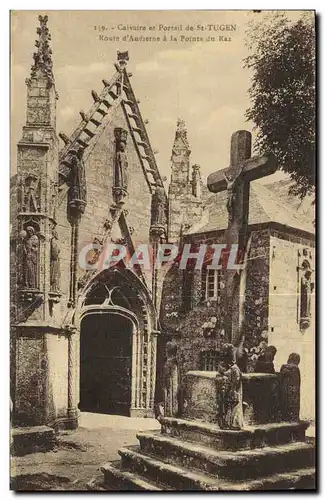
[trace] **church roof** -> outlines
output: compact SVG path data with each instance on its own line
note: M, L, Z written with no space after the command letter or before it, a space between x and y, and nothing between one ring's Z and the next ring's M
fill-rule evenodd
M306 197L302 202L298 197L288 195L288 190L290 186L290 181L285 180L283 181L278 181L268 185L263 185L258 182L251 183L249 209L249 225L274 222L293 228L314 234L315 230L313 223L314 216L313 214L312 197ZM228 215L226 207L226 191L211 195L206 201L201 220L186 231L186 235L226 229L228 224Z
M65 144L59 153L59 171L60 185L65 182L69 173L69 152L74 151L84 150L83 159L86 160L97 142L103 130L109 123L118 107L122 108L140 163L150 190L158 183L162 181L145 126L146 121L142 118L138 103L130 82L131 73L127 71L128 52L117 52L116 71L110 80L103 80L103 89L99 95L93 89L91 93L93 104L88 112L80 111L81 121L79 125L69 137L61 132L59 136Z

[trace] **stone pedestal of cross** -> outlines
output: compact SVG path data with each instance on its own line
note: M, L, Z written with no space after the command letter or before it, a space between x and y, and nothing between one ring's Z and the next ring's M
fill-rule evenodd
M225 240L228 252L232 245L238 245L238 255L243 256L245 249L249 210L249 194L251 181L273 174L277 168L277 162L273 155L257 157L251 157L251 132L242 130L234 133L231 138L230 166L209 175L207 182L208 189L212 192L216 193L227 190L228 227L226 231ZM237 346L241 336L240 313L240 276L239 271L225 268L225 287L221 291L221 306L223 310L223 324L226 339Z

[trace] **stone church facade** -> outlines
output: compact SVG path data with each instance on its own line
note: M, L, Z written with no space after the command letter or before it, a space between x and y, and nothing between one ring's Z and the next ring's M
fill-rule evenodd
M118 53L114 76L109 80L104 80L102 93L91 92L93 104L88 112L80 111L81 122L70 136L56 132L56 108L59 103L52 63L47 17L40 17L39 38L30 77L27 81L27 115L17 153L17 174L12 178L11 197L11 392L15 425L49 425L57 428L78 426L78 411L90 411L136 416L153 416L155 402L161 399L162 371L165 341L172 338L176 342L181 384L186 371L195 369L212 370L216 368L220 346L224 340L222 324L218 322L223 271L209 272L205 265L197 272L190 264L184 272L175 266L145 271L139 265L130 270L123 261L108 268L103 265L103 251L108 243L124 245L131 255L139 243L151 245L153 256L160 243L214 244L223 242L227 216L225 195L209 193L201 179L199 166L190 164L190 148L184 121L178 120L171 158L171 178L167 195L151 146L127 68L128 53ZM251 370L262 342L277 346L277 369L292 351L300 353L303 386L302 403L304 416L314 418L309 409L314 407L314 347L314 307L313 288L315 263L313 226L301 215L294 217L293 209L284 195L281 204L267 187L253 186L250 200L249 251L245 270L247 287L241 313L245 324L244 345ZM88 269L80 267L80 254L87 257Z
M109 81L104 80L101 94L91 91L93 104L87 114L82 111L80 124L70 137L56 133L56 110L59 98L55 87L47 17L40 17L39 38L30 77L27 81L27 116L17 154L17 174L12 180L11 233L11 390L14 409L14 421L19 425L47 424L60 427L76 427L79 409L136 416L152 416L155 388L157 339L160 333L157 311L159 304L158 276L154 273L143 273L141 269L129 270L123 265L105 269L100 264L95 268L102 250L109 241L125 245L129 253L133 253L136 241L154 246L167 238L167 206L165 192L136 98L133 92L127 67L128 53L119 53L114 75ZM96 250L87 254L88 269L81 269L78 258L91 243ZM110 341L105 334L108 329L111 333Z

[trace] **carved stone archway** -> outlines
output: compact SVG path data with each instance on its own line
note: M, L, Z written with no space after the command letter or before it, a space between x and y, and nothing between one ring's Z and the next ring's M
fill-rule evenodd
M155 386L156 382L157 344L157 317L149 291L139 277L128 268L116 268L105 270L94 276L81 293L74 316L76 331L75 340L76 344L75 351L80 353L80 332L82 321L85 317L93 315L95 320L96 315L119 315L129 320L132 324L132 362L130 417L154 416ZM80 356L77 355L75 365L72 370L74 381L75 395L71 404L77 406L80 399Z

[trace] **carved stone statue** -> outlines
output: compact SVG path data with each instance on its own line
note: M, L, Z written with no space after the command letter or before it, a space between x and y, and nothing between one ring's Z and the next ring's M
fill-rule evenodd
M35 232L35 228L29 225L23 235L23 284L24 288L29 289L38 289L38 280L39 258L39 240Z
M85 209L87 196L86 189L85 167L84 166L83 157L84 149L79 149L78 151L74 150L71 150L68 160L68 166L70 167L70 171L68 181L70 188L68 194L68 204L71 208L75 208L79 210L82 214Z
M60 292L60 281L61 277L60 268L60 249L58 243L58 236L57 231L53 229L52 234L51 244L50 259L50 290L53 292Z
M166 354L167 358L164 367L164 412L165 416L176 416L178 412L178 366L176 357L177 355L177 346L172 342L167 342L166 347Z
M152 226L164 226L166 223L166 196L164 188L160 180L159 182L158 180L156 188L152 196Z
M300 385L301 381L299 365L300 361L300 357L299 354L291 353L286 364L282 365L280 372L280 402L281 414L284 421L299 421L300 405Z
M241 373L239 368L236 363L235 356L235 350L232 344L224 344L221 353L221 360L218 368L217 381L217 389L218 399L217 403L218 413L218 423L221 429L241 429L243 426L243 412L242 389Z
M24 208L23 206L24 211L29 212L37 212L39 209L37 194L36 192L37 188L38 179L37 176L33 175L29 175L26 179L25 181L25 185L23 189L24 191Z
M273 345L266 347L265 351L261 353L258 359L257 360L255 367L255 373L271 373L269 374L275 373L274 362L274 360L277 350Z
M314 283L312 283L312 271L308 262L303 263L302 269L303 273L300 280L300 286L301 284L300 293L300 319L301 327L308 327L310 323L311 311L311 298L314 287Z
M126 152L127 135L127 131L121 128L115 128L114 130L116 145L115 165L114 186L116 188L120 188L127 191L128 187L128 162Z

